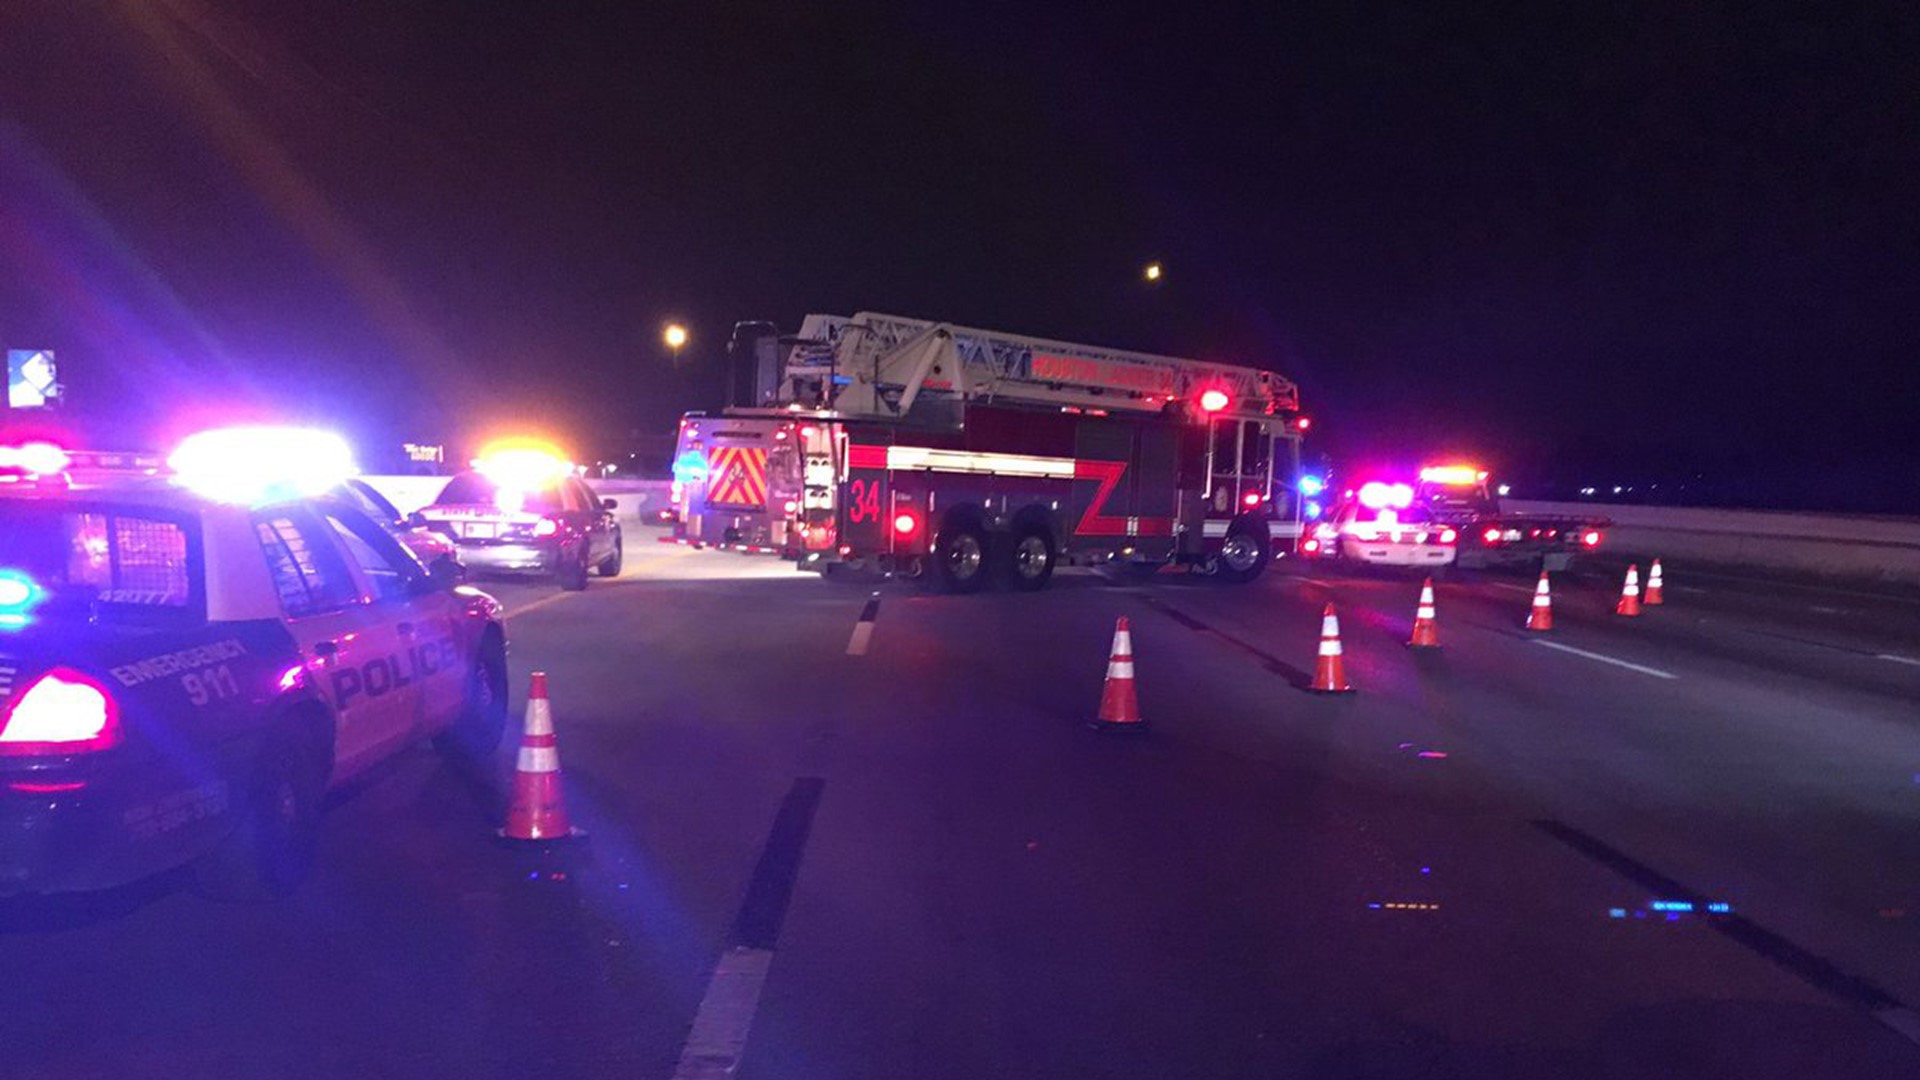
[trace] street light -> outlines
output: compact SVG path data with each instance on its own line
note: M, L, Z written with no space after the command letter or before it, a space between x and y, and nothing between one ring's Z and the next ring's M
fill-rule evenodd
M682 347L687 343L689 336L686 327L678 323L668 323L663 330L663 340L666 345L677 354Z
M1149 283L1158 283L1161 279L1163 271L1161 264L1156 261L1148 263L1144 268L1143 275L1145 280Z

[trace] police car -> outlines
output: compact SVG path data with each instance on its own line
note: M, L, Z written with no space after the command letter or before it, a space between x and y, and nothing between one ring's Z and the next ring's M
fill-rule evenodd
M125 456L67 455L51 446L0 449L0 895L75 891L110 886L190 863L204 890L217 895L280 895L298 885L313 858L324 794L424 736L450 754L482 756L498 745L506 719L506 644L501 605L482 592L455 584L452 563L425 568L375 522L346 502L315 496L337 481L322 464L345 448L319 433L231 431L195 435L170 459L173 469ZM293 464L285 481L269 476L277 459Z
M1430 511L1416 500L1413 485L1373 479L1346 493L1322 522L1314 526L1301 541L1301 553L1308 558L1335 559L1366 565L1439 569L1455 563L1458 552L1459 532L1455 527L1435 520Z
M574 472L574 468L548 447L513 444L485 449L473 469L453 476L433 502L413 515L420 525L452 540L464 565L481 574L548 575L565 590L585 590L590 574L617 578L623 566L623 539L612 500L602 500Z

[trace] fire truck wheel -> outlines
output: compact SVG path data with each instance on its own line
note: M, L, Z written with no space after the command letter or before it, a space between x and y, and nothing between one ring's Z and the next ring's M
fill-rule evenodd
M968 593L978 591L985 583L987 576L986 552L988 543L985 534L977 525L963 522L950 522L939 532L931 557L933 577L941 592Z
M1044 526L1029 524L1019 528L1014 534L1008 547L1007 558L1008 578L1014 588L1023 591L1038 591L1045 588L1053 572L1056 560L1054 541Z
M1229 529L1217 559L1219 579L1237 584L1251 582L1262 574L1269 559L1269 539L1264 529L1257 529L1244 522L1236 521Z

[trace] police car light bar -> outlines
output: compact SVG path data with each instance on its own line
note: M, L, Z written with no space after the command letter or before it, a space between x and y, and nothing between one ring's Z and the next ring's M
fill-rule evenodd
M273 499L319 495L356 473L349 445L338 434L316 429L252 426L205 430L185 438L166 461L181 485L216 501L247 504Z

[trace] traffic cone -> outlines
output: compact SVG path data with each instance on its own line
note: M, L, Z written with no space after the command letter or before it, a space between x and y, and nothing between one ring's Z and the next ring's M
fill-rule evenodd
M1616 615L1635 617L1641 615L1640 592L1637 564L1629 565L1623 585L1623 590L1616 607Z
M549 841L585 835L582 831L570 826L564 806L557 743L553 728L545 672L533 672L531 679L522 743L519 749L506 824L498 833L502 839L518 841Z
M1143 732L1146 724L1140 713L1136 693L1129 620L1123 615L1117 620L1112 643L1109 662L1097 718L1093 725L1097 730Z
M1338 620L1333 603L1327 603L1323 612L1321 636L1314 676L1310 690L1321 693L1341 693L1352 692L1353 688L1346 680Z
M1663 604L1663 581L1660 561L1656 558L1651 564L1642 604L1650 606L1658 606Z
M1408 646L1416 648L1439 648L1440 644L1437 629L1434 592L1432 580L1429 576L1423 584Z
M1552 630L1552 613L1549 581L1547 572L1543 568L1536 588L1525 626L1528 631L1543 632Z

